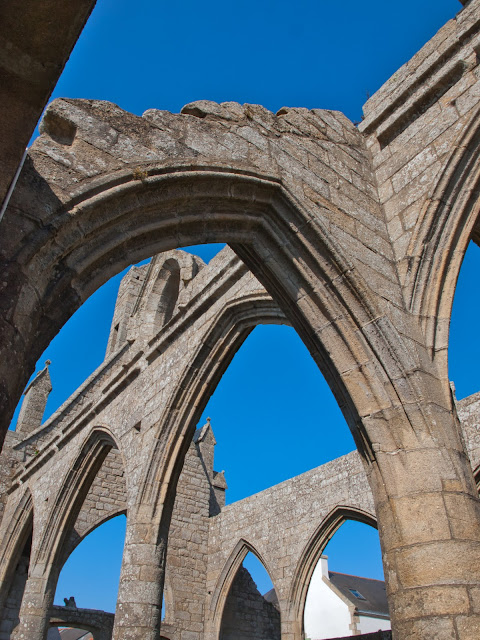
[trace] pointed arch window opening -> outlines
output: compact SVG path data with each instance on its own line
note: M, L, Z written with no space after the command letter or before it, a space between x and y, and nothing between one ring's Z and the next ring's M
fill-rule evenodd
M390 629L390 624L381 557L381 552L378 532L374 527L359 521L345 519L324 548L310 579L304 604L303 619L305 637L325 640L335 637L344 637L357 634L361 634Z
M45 409L41 422L46 422L104 360L111 327L112 317L119 286L122 279L131 268L142 266L151 262L152 256L127 267L109 280L92 294L66 322L38 360L35 370L26 386L26 390L45 366L46 359L51 366L53 389L45 403ZM180 247L179 250L198 255L207 263L219 253L226 245L222 243L211 243L211 244ZM15 431L24 399L23 394L17 404L9 429ZM118 322L113 328L116 346L122 339L122 327ZM74 368L71 362L75 362ZM85 349L87 343L89 348Z
M126 515L118 515L105 522L92 531L76 546L63 565L58 578L54 600L54 604L64 606L67 599L74 598L76 607L81 608L102 610L107 612L114 613L116 604L126 525Z
M281 640L281 622L280 609L277 595L270 577L265 567L256 554L249 550L235 574L230 586L223 608L219 636L219 640L235 637L263 637L272 640Z
M478 338L477 324L475 320L480 316L480 297L472 294L478 290L478 274L480 270L480 248L472 239L467 248L459 274L453 300L449 334L448 363L448 373L452 389L458 401L479 391L480 387L480 377L478 367L478 363L480 359L480 342Z

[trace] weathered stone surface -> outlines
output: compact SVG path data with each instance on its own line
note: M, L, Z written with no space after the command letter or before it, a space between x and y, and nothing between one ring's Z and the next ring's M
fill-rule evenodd
M155 261L150 276L138 269L123 290L105 362L45 425L9 437L10 452L0 476L1 485L11 492L2 498L2 576L10 585L13 567L32 532L32 554L18 628L32 640L40 640L46 628L56 567L69 545L75 545L74 522L81 537L95 521L127 505L127 532L114 640L157 639L168 534L178 480L199 414L225 367L250 328L259 322L290 322L299 333L332 388L356 440L378 521L396 640L474 637L476 623L477 568L480 564L480 506L468 454L478 477L478 433L474 397L456 407L448 379L447 354L450 311L460 265L469 240L478 241L478 181L480 156L478 39L480 26L480 0L472 0L368 101L359 129L337 111L282 108L276 115L260 106L202 101L187 105L180 115L151 109L139 118L110 103L87 100L57 100L50 106L4 217L0 239L0 327L3 339L0 367L0 405L4 430L40 354L65 321L98 286L127 265L163 251L173 252ZM178 246L217 241L230 243L243 264L226 251L208 267L174 252ZM309 569L307 563L281 622L284 640L299 640L298 612ZM467 590L472 608L466 614L461 597L454 609L439 611L432 594L446 587ZM221 496L212 482L208 508L220 509ZM123 472L94 476L120 458ZM95 499L103 477L113 500ZM201 625L201 604L196 602L190 623ZM60 490L50 492L50 477L63 478ZM407 617L405 603L409 597L418 617ZM28 70L22 56L14 56L17 71ZM150 288L141 300L139 286L145 279ZM73 3L72 26L83 10ZM1 108L17 108L8 95ZM457 416L466 415L464 435ZM19 111L21 123L31 116Z
M0 11L0 75L1 79L0 134L2 141L2 157L0 165L0 201L2 202L40 116L76 41L94 5L96 0L73 0L67 3L50 0L40 3L13 0L2 4Z
M233 640L237 639L246 640L250 639L269 640L280 640L280 615L274 605L264 599L258 591L250 575L246 569L240 568L232 584L225 606L220 634L220 640Z
M227 247L207 267L192 256L176 250L154 258L151 264L132 268L120 285L105 362L47 422L35 430L10 434L3 458L4 483L9 495L0 533L5 541L1 563L6 586L4 614L9 621L2 637L9 638L18 621L19 603L40 598L29 627L32 636L55 618L43 593L75 546L98 525L121 512L129 515L118 613L146 635L155 623L145 624L149 603L158 602L160 579L156 545L146 544L163 524L152 514L145 516L140 511L141 496L155 490L149 481L156 424L165 422L179 388L185 387L185 363L192 361L196 377L203 371L199 355L206 346L210 355L215 353L219 329L222 345L233 328L234 336L260 322L286 322L284 315L244 265ZM261 558L274 582L284 629L300 627L309 576L332 533L346 517L375 523L375 506L363 464L355 452L225 508L225 478L213 470L215 439L209 421L196 435L187 452L178 484L170 524L165 580L166 624L173 637L211 638L230 633L228 620L254 596L246 588L244 605L239 605L240 591L233 587L243 555L252 550ZM396 500L396 518L410 531L398 534L417 543L449 540L452 526L460 537L474 539L478 532L472 529L474 508L465 497L463 511L455 499L449 515L449 493L432 492ZM440 587L396 596L394 604L402 619L419 618L429 609L431 615L470 612L467 587ZM478 442L480 410L475 396L459 403L458 412L465 424L464 436L474 469L480 461ZM425 574L425 564L415 561L413 578L400 567L396 574L405 586L416 585ZM18 564L19 544L32 530L31 511L35 510L32 558L29 545ZM94 474L72 476L72 469L88 469L93 464ZM26 580L26 565L32 576L46 573L47 580ZM27 489L33 500L17 508ZM251 624L264 624L250 612ZM83 460L97 447L88 465ZM260 617L266 612L257 604L255 609ZM61 538L51 535L58 525ZM228 604L229 592L237 604ZM78 497L68 499L74 490ZM414 545L411 552L422 550Z
M50 610L50 626L60 626L77 627L91 632L93 636L94 640L111 640L114 619L114 615L102 611L96 610L65 606L52 606Z

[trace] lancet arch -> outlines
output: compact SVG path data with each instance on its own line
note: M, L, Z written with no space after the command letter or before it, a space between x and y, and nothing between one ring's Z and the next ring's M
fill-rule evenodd
M36 562L46 566L54 564L54 559L60 552L67 535L74 523L92 482L111 448L118 447L110 430L103 427L95 427L84 440L79 453L62 483L61 487L51 508L47 524L35 558Z
M251 543L244 539L240 539L235 546L227 560L219 576L216 586L210 599L209 612L206 629L208 638L218 640L220 633L223 613L228 595L236 575L246 557L249 552L256 556L262 564L269 576L275 588L271 573L265 560L262 556Z
M345 521L354 520L377 528L377 521L375 515L361 509L342 505L337 505L319 525L310 538L302 553L296 568L288 601L290 605L289 618L299 631L302 627L304 611L307 594L312 575L323 552L329 541Z
M21 554L27 542L28 538L32 536L33 532L33 520L34 514L33 501L30 489L27 488L24 492L14 511L12 516L3 532L3 538L0 547L0 614L2 610L11 584L13 575Z
M60 193L46 169L43 176L37 172L45 157L41 145L54 143L45 136L34 147L12 204L11 224L15 225L16 213L30 208L29 180L43 181L42 197L37 197L38 214L42 219L42 231L30 226L18 250L9 257L11 275L17 282L15 298L27 300L32 312L29 318L37 318L34 309L39 310L37 326L21 327L13 338L16 353L25 352L29 361L16 380L6 379L12 397L19 394L25 377L43 348L66 319L99 285L128 264L164 250L206 242L229 242L287 314L324 373L353 430L361 430L359 416L366 412L350 387L353 383L343 372L355 370L376 408L395 401L386 397L386 387L374 372L373 361L386 368L379 353L389 351L398 352L400 370L408 370L412 363L404 361L399 336L388 322L379 323L375 299L360 272L346 257L339 244L331 241L324 215L317 212L336 208L323 197L312 207L306 208L296 195L293 184L288 178L273 171L261 172L257 166L223 157L219 146L219 157L207 163L179 157L168 162L139 162L138 166L109 172L64 187L71 192ZM77 131L82 126L76 122L78 107L67 109L57 104L53 109ZM35 284L35 296L27 274L43 272L43 282ZM368 436L357 433L357 442L362 449L368 448ZM10 309L14 316L17 304L14 300ZM385 371L386 378L393 378L392 372ZM123 112L126 121L134 117ZM5 244L12 240L6 233Z
M253 328L259 324L280 324L288 322L283 313L268 295L249 295L226 305L218 314L213 323L212 328L192 359L185 368L181 381L168 405L168 414L159 427L158 438L149 463L140 499L143 504L149 505L153 514L160 503L167 503L173 505L175 486L183 465L183 456L190 443L196 425L209 399L233 357Z
M433 358L442 360L438 363L444 379L448 385L447 362L448 330L456 284L468 243L471 238L478 244L480 240L478 221L480 210L480 108L473 115L457 141L440 177L428 199L421 219L418 223L409 248L412 263L411 276L407 289L409 297L410 308L420 318L427 343Z

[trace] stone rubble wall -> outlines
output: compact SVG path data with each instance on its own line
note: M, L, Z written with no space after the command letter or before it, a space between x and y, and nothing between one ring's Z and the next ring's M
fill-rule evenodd
M255 583L247 569L241 567L238 571L233 582L225 604L219 640L280 640L280 614L273 604L265 600L258 590Z

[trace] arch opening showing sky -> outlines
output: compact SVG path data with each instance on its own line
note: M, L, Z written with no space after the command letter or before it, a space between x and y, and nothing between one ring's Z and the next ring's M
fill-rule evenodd
M64 598L74 597L77 607L82 608L100 609L114 614L116 605L126 527L126 515L119 515L104 523L87 535L73 551L63 566L58 579L54 600L54 604L64 606Z

